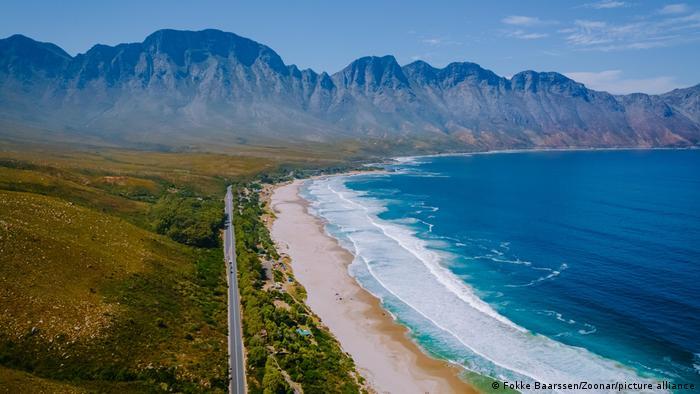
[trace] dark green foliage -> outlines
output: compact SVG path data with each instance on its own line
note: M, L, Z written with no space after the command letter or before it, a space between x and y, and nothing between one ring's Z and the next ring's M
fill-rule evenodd
M308 315L304 306L288 294L262 290L262 267L259 255L277 256L268 232L260 218L263 211L256 192L237 193L234 203L236 207L234 218L240 293L243 310L243 332L247 356L247 373L249 393L267 393L286 392L277 383L282 376L278 367L287 372L292 380L301 384L305 393L356 393L360 391L353 361L341 348L329 332L319 327L313 316ZM291 306L290 310L274 307L275 298L283 300ZM296 328L309 328L312 336L304 337L295 332Z
M44 329L19 335L0 330L0 392L5 387L7 374L28 374L22 382L41 379L85 389L89 392L225 392L227 388L226 297L225 267L219 239L219 230L223 221L224 176L191 179L167 168L153 172L156 165L146 168L139 164L137 175L119 166L119 171L110 171L101 167L131 165L123 160L113 160L116 153L112 152L109 160L93 164L93 157L70 162L60 168L14 160L0 160L0 190L9 190L61 199L70 205L88 208L95 226L115 215L136 226L110 227L113 231L140 235L127 238L129 242L110 246L97 242L85 231L79 258L64 257L67 268L88 258L106 262L87 267L89 272L78 274L75 286L80 292L55 286L48 288L58 294L70 294L77 303L98 294L104 303L117 306L116 311L103 314L109 321L108 329L92 337L81 337L76 341L63 334L54 335L49 342ZM267 231L260 220L261 205L256 192L246 196L238 196L242 210L236 214L238 244L248 374L250 393L291 392L286 376L302 385L307 393L358 392L357 379L352 362L328 333L319 329L303 306L286 293L261 291L262 268L257 253L279 258ZM130 264L144 264L145 269L120 273L130 260L121 259L120 250L143 250L144 261L133 260ZM142 229L155 229L181 243L176 243L151 233L141 234ZM281 299L291 306L291 311L275 308L274 299ZM310 329L314 335L303 338L294 332L299 327ZM64 262L63 255L50 260L58 270ZM150 157L140 152L129 159L144 159ZM37 387L36 391L55 392ZM276 368L270 365L273 355ZM298 176L300 169L290 176ZM101 275L87 275L94 271Z
M158 233L166 235L176 241L188 245L202 247L214 247L219 245L219 230L223 225L224 217L220 201L179 193L165 195L152 207L151 212L155 229Z
M264 394L284 394L293 392L286 382L273 357L269 357L265 364L264 375L262 383Z
M69 280L76 285L68 288L53 284L41 290L70 296L69 302L91 306L95 304L91 299L96 293L104 304L116 307L98 316L106 320L103 331L97 330L72 338L64 334L50 334L43 328L21 335L13 334L7 326L0 324L0 392L58 392L50 389L28 386L33 381L46 381L99 393L152 392L226 392L228 387L226 336L226 285L223 255L218 239L223 217L223 203L218 192L211 198L198 198L190 193L164 194L169 184L153 182L149 179L124 177L119 174L93 174L83 170L61 169L9 160L0 160L0 190L18 191L50 207L77 206L88 209L79 218L89 220L84 232L73 234L79 257L75 258L68 247L48 258L41 266L41 270L54 272L59 279L65 270L76 265L89 267ZM110 231L122 234L124 242L113 244L97 243L89 232L100 234ZM162 231L181 243L211 248L184 246L147 231L155 220L161 225ZM35 305L25 300L33 298L33 285L19 289L27 293L12 302L29 309ZM67 320L71 317L37 309L36 319ZM69 228L66 221L52 220L53 233L65 233ZM38 247L46 248L54 238L32 233ZM9 256L2 255L2 278L8 279ZM27 376L14 385L7 386L6 376ZM122 257L121 252L128 249L129 253L138 250L140 259ZM124 184L98 183L102 178L117 179ZM110 216L117 216L129 223L117 226ZM58 297L56 303L66 302L66 298ZM8 215L3 211L2 218L7 220ZM33 278L33 270L25 275Z
M262 173L258 176L258 180L263 183L278 183L295 179L302 179L322 175L335 174L352 171L369 171L383 169L379 167L372 167L364 165L359 162L347 162L349 163L332 166L323 165L325 166L315 168L307 165L302 166L298 165L281 165L276 169ZM249 185L253 189L261 185L254 183Z
M197 273L190 286L182 284L180 288L171 287L172 280L163 276L178 275L166 269L158 274L136 274L124 282L112 284L102 290L110 301L116 301L128 308L123 316L111 330L111 334L92 343L78 342L60 346L62 340L49 344L36 336L28 336L19 340L7 337L0 333L0 364L16 369L27 371L46 378L84 383L95 382L109 383L134 382L135 387L147 388L146 392L165 391L163 387L178 392L225 392L227 388L227 367L225 346L210 335L216 331L220 338L224 336L227 330L225 323L225 298L212 296L216 291L226 287L223 277L222 253L218 248L211 250L196 250ZM200 345L215 349L216 356L205 360L206 364L200 366L203 373L193 381L178 375L175 366L166 366L168 356L163 355L162 364L154 362L152 367L143 367L140 360L145 350L174 346L181 352L194 353L193 339L199 341ZM182 334L190 324L199 324L194 332ZM209 380L210 388L200 386L203 379Z

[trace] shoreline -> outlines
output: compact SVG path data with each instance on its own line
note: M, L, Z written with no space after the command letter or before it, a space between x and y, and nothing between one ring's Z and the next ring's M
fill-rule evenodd
M363 288L348 272L348 266L355 257L326 233L322 222L307 211L308 203L297 194L302 181L297 181L273 186L269 204L276 217L269 226L271 235L280 253L289 255L294 276L307 289L306 303L337 338L343 349L351 355L359 372L366 380L368 385L378 393L392 392L397 393L468 393L478 391L458 376L463 370L447 361L434 358L425 353L409 336L409 329L395 321L391 314L382 308L380 300Z
M510 149L502 149L478 151L442 153L410 155L406 156L396 156L387 158L387 160L400 162L420 158L443 157L480 155L499 154L537 153L558 152L585 152L608 151L635 151L678 150L700 150L700 146L691 146L687 147L584 147L554 148L532 148Z

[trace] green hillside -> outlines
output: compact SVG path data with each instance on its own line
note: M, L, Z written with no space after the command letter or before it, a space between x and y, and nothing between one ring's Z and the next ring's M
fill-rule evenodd
M0 312L0 392L226 392L227 380L226 280L219 235L223 217L223 195L226 183L245 182L257 177L276 178L296 168L336 167L340 159L277 150L276 158L261 151L242 151L239 155L134 151L123 149L72 149L34 145L0 144ZM334 344L324 352L337 357L339 348ZM349 364L333 380L348 373Z

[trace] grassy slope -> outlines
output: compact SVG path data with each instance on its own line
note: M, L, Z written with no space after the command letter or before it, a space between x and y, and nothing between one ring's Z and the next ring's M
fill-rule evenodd
M271 161L257 158L219 157L123 151L100 152L21 150L0 152L0 312L0 379L3 390L19 392L47 387L45 391L151 391L170 387L182 390L201 390L207 387L226 389L226 324L224 268L220 248L204 249L185 246L150 231L149 208L160 194L179 189L187 189L202 195L221 193L226 178L249 175L272 165ZM209 164L207 160L219 160L226 169Z
M31 372L37 376L62 380L109 381L142 381L130 385L133 390L171 385L184 389L190 386L225 388L226 364L225 284L219 250L199 250L183 246L124 221L56 198L16 192L0 192L0 252L2 259L0 270L0 311L0 363L10 367ZM27 388L19 379L17 388Z
M4 311L0 320L2 358L6 363L40 375L57 379L113 380L154 379L165 383L197 381L200 376L213 383L225 380L225 360L222 356L225 348L225 311L221 307L213 317L206 304L212 302L225 303L223 282L213 289L203 285L198 277L198 265L220 264L221 257L217 251L194 251L116 218L51 197L15 192L0 192L0 252L3 256L0 307Z
M73 383L54 380L44 378L40 378L33 374L0 366L0 393L4 394L27 393L93 393L97 392L101 393L118 394L126 392L148 392L148 386L137 383L124 383L82 382L80 386Z
M226 386L226 340L225 279L220 248L204 249L181 245L153 232L149 215L152 206L163 194L185 193L219 199L225 184L232 180L247 180L259 173L281 168L332 166L340 159L329 155L264 148L249 149L236 156L220 154L151 152L120 149L75 150L59 146L19 145L0 141L0 312L0 391L21 392L148 392L171 389L184 391L223 390Z

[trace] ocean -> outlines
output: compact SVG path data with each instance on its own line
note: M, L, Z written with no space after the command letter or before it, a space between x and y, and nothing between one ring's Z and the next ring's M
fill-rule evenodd
M390 173L326 177L305 182L300 194L310 202L310 211L326 222L326 231L356 256L349 270L361 285L380 298L385 308L411 331L412 338L431 354L464 367L470 371L500 379L556 383L669 380L678 383L700 383L700 150L614 150L590 151L523 152L405 158L386 166Z

